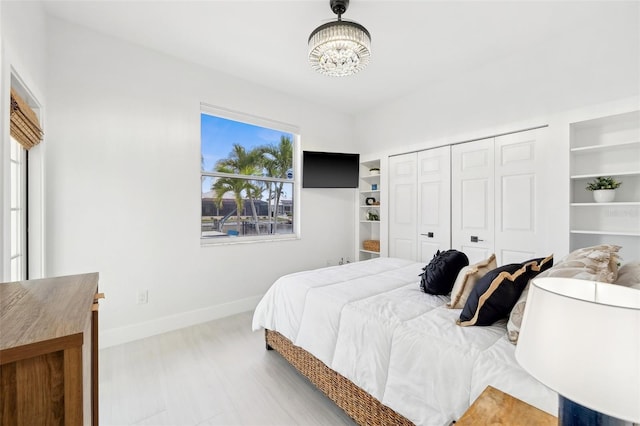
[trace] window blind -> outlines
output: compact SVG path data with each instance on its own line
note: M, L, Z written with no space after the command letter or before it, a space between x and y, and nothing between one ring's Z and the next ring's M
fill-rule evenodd
M39 120L36 114L33 110L12 88L10 99L10 134L27 150L40 143L44 133L40 127Z

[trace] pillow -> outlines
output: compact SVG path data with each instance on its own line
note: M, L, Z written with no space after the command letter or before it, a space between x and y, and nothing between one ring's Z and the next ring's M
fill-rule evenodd
M518 339L526 304L529 288L531 284L531 280L529 280L523 292L512 309L507 324L508 337L511 343L516 344ZM572 268L566 268L558 269L554 266L539 273L535 278L552 277L576 278L582 271L582 269Z
M640 285L640 260L635 262L630 262L625 264L620 268L618 272L618 276L614 284L637 288L637 285Z
M556 267L560 266L567 267L584 269L585 275L590 274L588 279L608 283L612 283L616 280L618 273L618 264L620 260L618 253L621 247L616 245L604 244L575 250L566 256Z
M438 250L431 261L423 269L423 273L419 275L423 278L421 278L420 286L423 292L436 295L449 295L456 279L461 269L469 264L467 256L462 252L452 249L442 252Z
M491 271L481 278L473 289L463 309L457 324L463 326L471 326L476 325L481 326L490 325L505 316L505 310L507 314L512 308L528 282L528 273L532 265L515 263L502 266Z
M509 318L507 324L507 333L509 340L516 345L518 339L526 304L529 288L531 283L531 279L529 279L528 283L509 314ZM537 269L540 269L540 273L534 276L537 278L541 278L545 276L550 276L553 270L552 266L554 257L550 256L542 260L542 262L538 264Z
M511 343L516 344L518 339L521 326L524 314L526 302L531 281L530 279L529 281L516 303L512 309L507 324L507 330L508 338ZM546 272L550 271L545 271L537 276L539 278Z
M495 256L493 253L489 258L473 265L466 266L462 268L458 275L451 291L451 301L447 305L448 308L459 309L463 308L470 293L477 282L481 278L487 273L497 267Z
M457 324L463 326L486 326L508 316L524 290L530 279L552 266L553 262L553 255L545 258L534 259L521 263L508 264L491 271L481 278L473 289L463 309Z
M616 253L620 250L621 246L610 244L602 244L598 245L592 246L576 249L565 257L565 259L569 258L581 257L588 254L592 252L605 252Z
M523 262L523 264L531 264L531 268L532 274L530 278L532 278L545 271L549 270L553 265L554 260L553 259L553 254L543 258L539 258L533 259Z

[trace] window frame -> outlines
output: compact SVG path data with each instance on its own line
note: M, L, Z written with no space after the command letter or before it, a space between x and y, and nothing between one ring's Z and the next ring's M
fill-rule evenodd
M202 247L279 241L300 240L300 209L301 175L300 171L301 159L300 131L298 127L290 124L214 106L206 103L200 103L200 121L202 113L208 115L278 131L292 135L292 163L293 175L292 179L250 175L246 175L209 171L205 171L200 166L200 181L201 195L199 200L200 204L200 239ZM293 189L292 199L293 203L293 210L292 214L293 228L291 233L241 236L222 236L218 238L207 238L202 236L202 182L204 178L219 178L236 178L256 181L291 184ZM202 157L202 137L200 143L200 154Z
M9 237L9 250L8 254L9 266L9 281L20 281L28 279L28 160L28 152L17 140L10 136L9 139L11 144L9 159L10 169L16 168L16 174L11 169L9 180L10 191L9 192L10 201L9 206L9 226L11 231ZM13 262L17 259L19 266L19 271L14 270ZM14 213L16 213L16 220L17 224L14 224ZM14 159L14 153L18 155Z
M45 276L45 246L44 190L46 186L44 171L44 158L46 149L45 138L42 132L46 122L46 109L42 102L45 97L29 79L23 79L15 65L13 53L5 51L0 54L1 69L0 90L2 101L0 105L0 119L2 130L0 137L0 181L2 181L0 223L0 281L10 281L11 275L10 253L11 249L11 203L10 172L12 112L11 93L18 94L26 106L34 112L41 130L37 133L42 137L39 143L27 150L26 191L25 196L26 216L24 224L27 232L24 243L26 247L25 279L36 279Z

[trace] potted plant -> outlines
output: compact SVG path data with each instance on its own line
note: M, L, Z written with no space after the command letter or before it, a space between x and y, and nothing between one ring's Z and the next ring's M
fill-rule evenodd
M615 197L615 190L623 183L616 180L612 177L598 177L587 185L586 189L593 192L594 200L599 203L608 202L612 202Z
M377 212L373 210L369 210L367 213L367 220L372 221L379 221L379 216Z

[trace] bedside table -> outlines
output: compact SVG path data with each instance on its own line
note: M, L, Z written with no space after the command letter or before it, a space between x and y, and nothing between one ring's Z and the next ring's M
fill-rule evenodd
M543 411L488 385L487 387L457 422L455 422L455 426L478 426L487 425L498 426L502 425L507 426L528 426L532 425L541 426L555 426L559 423L557 417L551 415Z

